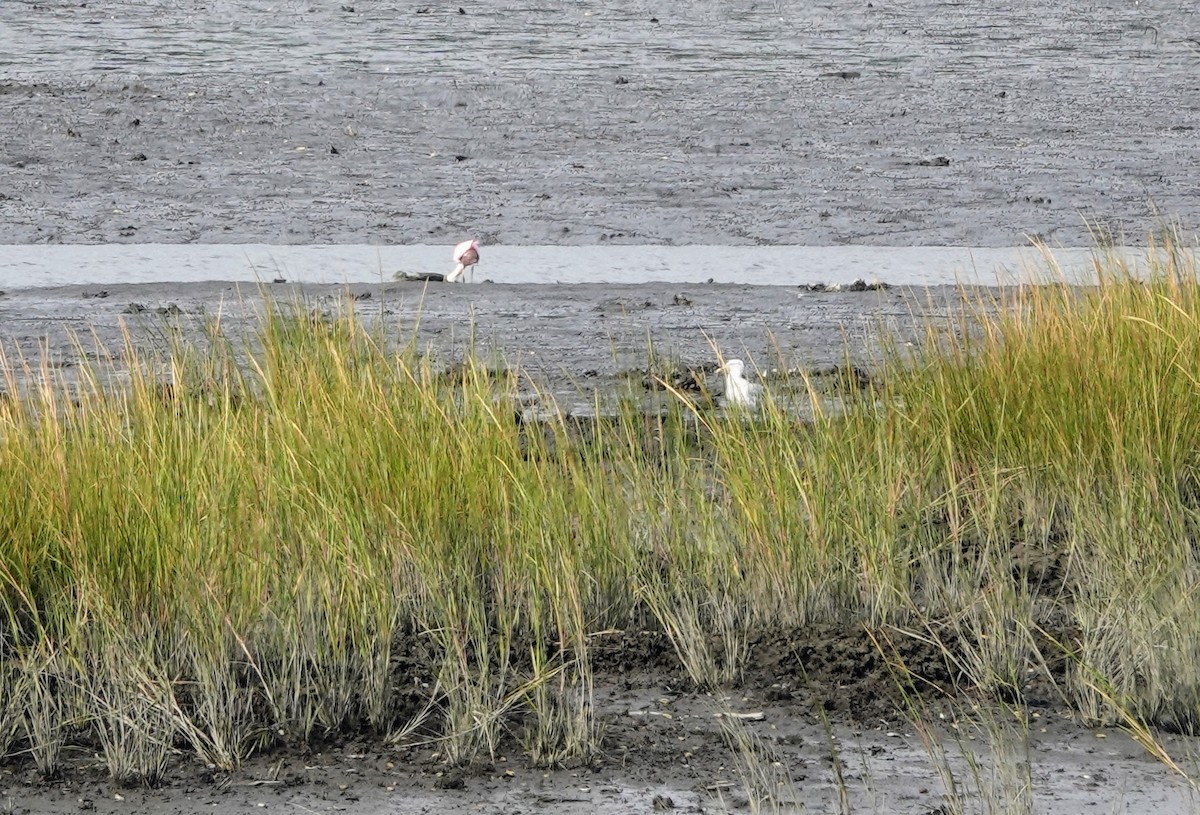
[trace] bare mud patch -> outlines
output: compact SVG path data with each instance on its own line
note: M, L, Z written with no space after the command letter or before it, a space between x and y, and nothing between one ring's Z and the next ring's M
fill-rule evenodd
M735 9L711 0L667 10L614 0L589 5L480 2L442 7L397 3L155 3L151 26L142 2L102 4L9 2L0 7L0 139L6 186L0 192L0 243L454 243L471 234L490 244L591 244L1020 245L1028 234L1068 246L1089 245L1088 225L1141 239L1164 212L1196 226L1195 165L1184 159L1200 149L1193 79L1198 58L1191 10L1179 4L1046 5L1028 0L986 8L939 2L794 5L773 3Z

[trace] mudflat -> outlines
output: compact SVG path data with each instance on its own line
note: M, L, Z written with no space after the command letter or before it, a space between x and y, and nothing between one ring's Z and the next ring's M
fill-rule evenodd
M585 3L476 0L455 4L378 1L350 3L117 1L102 3L0 3L0 243L202 242L452 244L473 235L486 244L836 244L1016 246L1035 234L1056 245L1088 246L1090 227L1141 241L1164 214L1196 228L1200 143L1199 26L1188 4L1166 2L965 4L947 1L730 4L709 0L668 8L621 0Z
M995 298L995 290L947 287L870 289L863 286L834 291L812 291L807 288L724 284L482 284L470 285L412 282L343 285L214 283L137 284L16 289L0 297L0 341L29 360L46 356L68 374L96 344L116 353L127 328L140 348L163 350L167 326L200 329L217 317L231 337L252 333L266 304L327 316L352 308L367 321L380 321L395 338L413 341L452 364L470 349L500 365L518 368L565 406L591 404L595 394L622 390L629 382L655 390L647 376L670 371L713 373L720 356L742 358L765 379L789 371L818 371L845 364L869 368L879 362L884 341L910 342L927 322L954 329L968 304L978 306ZM720 390L714 373L708 384Z
M955 796L973 812L1012 811L1079 813L1115 811L1181 813L1194 811L1188 787L1120 729L1086 728L1057 713L1038 710L1030 721L1018 721L1010 711L992 711L990 722L948 710L943 719L919 729L899 716L825 726L803 704L767 700L779 690L740 688L723 702L749 718L743 728L762 750L761 767L779 786L781 801L774 806L748 798L736 751L725 742L713 698L688 689L684 681L601 674L594 708L605 729L606 754L586 766L546 769L527 765L517 743L507 743L496 758L466 769L447 769L436 744L392 748L369 736L341 738L300 750L280 750L253 758L234 774L214 771L189 758L172 763L169 780L155 789L121 787L106 779L100 760L82 755L61 779L43 780L31 765L11 764L0 770L0 803L14 813L66 815L81 812L148 815L269 812L422 815L429 813L553 813L618 815L658 813L783 812L911 813L921 815L950 812L944 779L956 778ZM1164 738L1169 750L1190 751L1196 746L1178 737Z

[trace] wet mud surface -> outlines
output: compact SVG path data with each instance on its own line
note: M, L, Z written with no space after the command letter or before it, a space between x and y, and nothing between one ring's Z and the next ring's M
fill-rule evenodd
M8 0L0 10L0 244L70 242L454 243L472 234L487 244L840 244L1016 246L1031 234L1068 247L1092 243L1083 220L1140 241L1162 213L1196 228L1200 207L1193 193L1200 174L1200 18L1188 4L1169 2L854 2L655 5L627 0L451 3L165 0L92 3Z
M263 752L232 773L215 770L181 755L172 762L166 782L154 789L122 787L108 780L98 756L73 755L63 776L45 780L28 761L17 760L0 769L0 799L12 813L163 813L284 811L330 813L616 813L752 811L745 768L720 716L743 716L733 730L753 744L759 768L770 775L784 812L899 812L926 815L954 811L939 769L955 775L954 799L972 810L1027 794L1035 812L1050 807L1065 814L1108 810L1118 798L1132 811L1189 812L1187 787L1121 730L1085 726L1034 693L1032 704L1018 711L975 706L969 697L949 698L929 689L907 714L898 694L896 678L861 627L818 626L750 644L750 667L737 685L717 692L698 692L686 678L664 637L650 632L610 632L610 643L597 643L595 712L604 732L601 753L590 760L552 768L533 767L522 755L517 721L494 755L464 767L448 767L436 741L415 737L395 746L367 733ZM921 643L911 640L901 648L918 674L936 679L938 661ZM1175 755L1194 755L1195 741L1164 735L1161 744Z
M1031 671L1021 711L981 707L970 690L951 696L950 688L963 680L928 636L849 623L765 634L749 640L746 667L735 684L718 692L697 691L662 633L631 631L601 633L594 638L595 714L604 727L601 753L589 763L547 769L530 765L519 743L521 723L516 720L496 756L461 769L447 766L436 742L416 733L395 746L368 732L263 752L232 774L205 767L190 756L177 755L161 788L125 788L110 782L97 752L79 751L67 757L68 769L61 778L46 779L22 756L0 767L0 809L15 813L170 813L283 811L301 813L617 813L753 811L732 731L754 743L758 768L783 784L778 795L810 811L897 812L930 815L951 812L939 766L946 761L966 802L1011 800L1028 782L1036 811L1109 811L1118 799L1131 811L1189 812L1188 788L1169 770L1121 730L1087 726L1062 707L1057 689L1064 665L1049 665L1049 676ZM714 359L710 339L726 353L805 366L851 365L869 377L877 370L880 336L912 337L920 318L957 326L966 292L947 288L834 292L758 286L430 285L398 283L345 287L281 284L267 286L272 298L326 313L346 303L451 360L465 348L473 319L478 340L548 382L557 399L643 382L648 342L671 353L681 366L709 376ZM248 331L262 296L254 287L211 283L15 290L0 296L0 344L68 377L93 337L113 348L124 321L137 348L159 348L173 326L222 313L233 331ZM430 680L427 665L398 643L397 683ZM1162 745L1185 765L1200 756L1200 740L1159 733ZM913 671L912 694L902 694L897 661ZM731 731L716 714L725 709L748 716ZM70 343L71 334L88 338L81 349Z
M566 412L593 411L597 395L642 391L650 399L667 396L656 376L677 386L690 375L718 393L717 356L745 358L748 369L769 383L794 372L819 373L878 367L883 341L906 342L918 336L918 319L958 331L965 301L993 290L959 290L952 287L816 290L812 288L722 284L560 285L447 284L414 282L344 285L207 283L80 286L12 290L0 296L0 342L10 353L35 362L44 358L68 378L85 356L102 348L119 355L123 328L130 329L136 348L160 351L175 328L198 331L218 316L224 331L232 337L252 334L266 301L325 317L352 307L365 321L382 321L390 334L453 365L472 349L490 364L522 370L531 393L540 392Z

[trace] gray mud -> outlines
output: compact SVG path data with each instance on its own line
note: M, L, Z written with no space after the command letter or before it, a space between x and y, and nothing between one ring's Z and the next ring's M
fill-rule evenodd
M1140 241L1163 213L1194 229L1200 220L1200 19L1191 5L1167 0L965 3L944 0L655 4L626 0L464 0L459 4L383 0L319 3L290 0L117 0L110 2L6 0L0 4L0 244L64 242L454 243L469 234L491 244L838 244L1019 246L1029 234L1072 247L1092 243L1083 220Z
M412 340L450 365L472 349L496 365L523 370L531 399L577 414L593 412L599 399L632 391L646 395L649 409L667 396L653 376L679 377L693 372L718 393L717 356L740 357L768 384L799 372L829 372L836 366L878 368L883 342L914 340L921 320L958 331L966 299L989 292L949 287L822 291L776 286L717 284L692 286L676 284L477 285L463 286L415 282L346 285L210 283L77 286L15 290L0 297L0 346L30 361L46 360L68 378L99 347L119 355L123 328L129 328L136 348L162 351L175 326L199 330L218 315L228 336L252 335L266 300L327 317L351 307L367 321L382 321L391 335L402 341Z
M375 740L352 739L311 749L255 758L235 773L212 772L192 760L173 767L172 778L160 789L125 788L105 780L98 760L84 760L64 778L43 781L32 767L0 770L0 805L15 815L151 815L207 813L347 813L403 815L532 815L550 812L571 815L648 815L652 813L842 812L867 814L940 815L951 812L1160 813L1194 813L1197 805L1186 784L1120 730L1086 727L1056 714L1035 711L1026 729L1012 724L1010 711L991 711L991 726L980 727L978 717L953 715L930 728L932 750L927 750L919 730L899 716L858 726L825 726L785 705L766 701L756 692L722 699L733 712L763 715L743 729L759 746L760 768L779 781L780 808L752 808L732 752L723 740L713 697L654 683L599 689L596 715L606 725L608 753L592 764L571 769L541 769L503 750L493 761L465 770L447 769L435 744L414 748L388 747ZM1174 754L1196 749L1193 740L1167 736L1163 745ZM954 777L952 797L943 780Z

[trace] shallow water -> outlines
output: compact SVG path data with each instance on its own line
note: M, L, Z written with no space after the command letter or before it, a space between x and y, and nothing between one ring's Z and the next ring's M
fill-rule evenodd
M1048 273L1044 259L1032 248L882 247L611 246L485 246L473 280L503 283L594 283L705 282L783 285L846 285L858 280L922 286L961 283L993 285L1032 280ZM453 267L448 246L283 245L113 244L109 245L0 246L0 289L87 284L197 282L209 280L329 283L390 281L398 273L449 272ZM1087 279L1088 250L1055 250L1054 257L1067 273ZM1135 258L1136 250L1123 250Z

